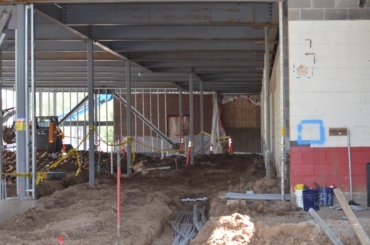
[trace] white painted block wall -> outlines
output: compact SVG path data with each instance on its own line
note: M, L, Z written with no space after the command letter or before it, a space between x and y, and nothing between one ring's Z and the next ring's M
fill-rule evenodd
M330 147L347 146L346 137L329 136L329 128L347 127L351 130L351 146L370 146L370 20L345 21L289 21L289 54L290 118L290 141L297 141L300 135L303 141L307 140L313 142L312 146L323 147ZM297 69L301 66L307 67L307 74L299 74ZM320 133L319 124L322 120L324 131L324 140Z
M272 150L273 158L275 163L276 169L277 174L280 175L280 168L281 150L280 146L281 136L280 131L281 133L281 121L280 116L281 112L280 107L280 55L279 48L275 58L275 61L270 80L270 100L271 104L270 109L270 113L271 127L273 127L271 131L272 143L273 147Z

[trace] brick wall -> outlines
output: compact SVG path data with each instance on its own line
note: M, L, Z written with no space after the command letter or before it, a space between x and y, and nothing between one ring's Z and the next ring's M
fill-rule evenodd
M151 119L152 123L163 132L166 133L166 129L165 100L167 105L167 115L179 115L179 104L178 100L179 96L178 94L167 94L165 99L165 94L159 94L157 99L157 94L153 94L145 93L143 98L143 94L136 94L136 107L135 104L135 95L131 95L131 104L149 120ZM114 101L114 118L115 138L117 138L121 135L126 136L126 107L122 104L121 108L122 112L120 115L120 103L116 98ZM204 130L210 133L212 125L212 95L204 95ZM194 134L200 134L200 94L194 94ZM143 136L143 131L145 136L150 136L150 128L144 124L138 117L136 120L136 128L137 136ZM183 94L183 115L189 115L189 94ZM135 115L131 112L131 135L135 136ZM158 103L159 105L159 118L158 115ZM125 93L121 97L126 98ZM151 132L153 136L157 135L153 132ZM122 115L122 124L120 123ZM143 124L144 125L144 132L143 130ZM143 108L143 103L144 105L144 111ZM122 135L121 132L121 127L122 129Z

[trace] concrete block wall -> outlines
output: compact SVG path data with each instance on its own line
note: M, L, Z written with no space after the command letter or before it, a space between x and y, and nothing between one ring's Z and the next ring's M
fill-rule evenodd
M280 164L279 159L281 159L281 124L280 117L281 115L280 102L280 55L279 49L276 56L274 66L271 74L269 92L270 90L270 100L271 104L270 109L271 132L272 140L272 152L274 163L278 174L280 177Z
M172 94L168 93L165 98L165 94L159 94L158 99L158 103L157 102L157 94L151 94L145 93L143 98L143 93L138 93L136 96L136 107L135 104L135 95L131 94L131 104L149 120L151 116L152 123L164 133L166 133L166 113L165 105L167 105L167 115L179 115L179 104L178 100L179 96L178 94ZM126 126L126 108L122 103L120 115L120 103L116 98L114 101L114 131L115 139L127 135ZM204 128L206 132L211 133L212 121L212 95L204 94ZM194 94L194 134L200 134L200 94ZM136 120L137 136L150 136L151 129L147 126L138 118ZM189 94L183 94L183 115L189 115ZM135 137L135 115L131 112L131 135ZM157 104L159 105L159 118L158 115L158 111ZM156 135L153 131L151 135L156 137ZM125 93L121 97L126 98ZM122 124L121 121L121 116L122 118ZM143 129L143 124L144 126L144 132Z
M289 2L289 42L290 132L291 187L299 183L304 183L314 188L313 180L324 186L335 184L345 191L349 189L349 180L347 144L347 136L329 136L329 128L349 128L351 137L351 150L353 169L353 186L355 191L366 191L366 171L365 164L370 161L370 35L370 5L368 0L364 9L358 7L359 1L349 0L295 0Z

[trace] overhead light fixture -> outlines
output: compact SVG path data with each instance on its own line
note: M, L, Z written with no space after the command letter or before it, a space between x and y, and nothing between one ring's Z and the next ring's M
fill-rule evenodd
M139 71L138 76L142 76L142 73L140 72Z

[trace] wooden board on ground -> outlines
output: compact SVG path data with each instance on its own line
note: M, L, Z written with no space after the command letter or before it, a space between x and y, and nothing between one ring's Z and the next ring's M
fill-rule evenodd
M356 235L360 241L362 245L370 245L370 240L354 213L348 204L342 192L339 188L335 188L334 191L335 195L351 225Z

